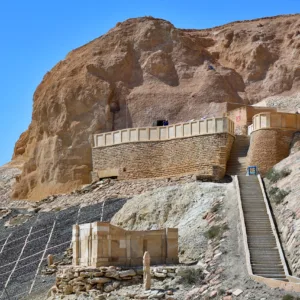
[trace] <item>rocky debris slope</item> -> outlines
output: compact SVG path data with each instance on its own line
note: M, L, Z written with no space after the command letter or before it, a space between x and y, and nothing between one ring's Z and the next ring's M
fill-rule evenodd
M76 190L70 194L59 194L50 196L35 203L35 206L43 210L50 210L59 207L67 207L77 205L84 206L102 202L113 198L128 199L136 195L142 194L148 191L151 191L161 187L183 185L190 182L194 182L196 180L191 176L183 176L181 177L175 177L163 179L155 179L127 180L120 181L112 179L104 179L85 186L81 189Z
M115 220L121 220L121 216L127 213L130 228L145 229L154 228L153 221L158 222L159 226L163 226L180 223L180 235L191 235L195 240L196 245L201 239L200 249L193 248L195 253L189 253L187 247L194 244L181 236L180 240L181 260L187 263L174 266L156 266L152 268L152 290L145 294L141 282L141 270L123 270L113 267L91 270L99 272L94 277L87 275L86 270L82 268L79 275L70 267L66 268L73 270L71 275L63 276L61 270L58 276L57 286L52 288L48 300L61 299L69 300L74 299L109 299L113 300L142 299L175 299L179 300L214 299L230 300L237 299L250 299L254 300L269 299L281 299L286 293L277 289L269 289L264 285L250 280L245 267L245 257L237 207L236 191L233 184L189 183L183 186L175 187L166 187L134 197L126 203L116 216ZM148 200L147 207L137 205L143 197ZM128 282L117 278L125 271ZM191 199L190 204L186 205L183 192ZM172 200L174 209L170 211L168 205ZM203 203L204 209L200 208L198 203ZM201 192L209 194L206 198ZM181 220L174 215L181 215ZM191 222L186 221L190 216ZM191 195L193 189L195 196ZM167 221L163 217L167 215Z
M265 179L265 183L267 188L267 192L273 209L281 239L283 243L284 249L292 272L294 276L300 277L300 263L299 259L300 253L300 208L299 204L300 194L300 151L297 151L276 165L274 167L269 173Z
M179 250L181 261L199 259L206 247L205 243L206 239L203 234L206 231L207 221L201 217L212 205L214 201L221 201L225 196L227 184L201 183L195 182L183 185L161 188L154 191L145 193L128 200L121 210L114 216L111 222L113 224L129 230L144 230L159 229L169 227L175 227L179 229Z
M1 167L0 168L0 207L4 208L15 207L24 207L28 206L28 202L27 204L26 201L12 201L11 197L12 189L13 186L16 182L16 178L21 172L19 168L6 165L5 165Z
M300 113L300 93L296 93L298 92L292 94L288 92L286 92L279 95L267 97L267 98L257 103L255 106L276 107L284 111L287 111L293 113L297 112Z
M150 126L154 120L167 118L172 123L206 116L221 115L226 109L226 102L239 103L255 103L267 97L281 95L286 101L298 91L299 86L300 70L298 65L300 50L300 15L290 15L229 24L206 30L183 30L175 28L170 22L149 17L130 19L117 25L106 34L71 52L50 71L46 74L35 92L34 97L32 120L27 131L22 134L16 144L13 159L24 164L23 171L14 189L14 197L20 199L40 199L48 195L70 191L82 184L90 183L92 135L96 133L137 126Z

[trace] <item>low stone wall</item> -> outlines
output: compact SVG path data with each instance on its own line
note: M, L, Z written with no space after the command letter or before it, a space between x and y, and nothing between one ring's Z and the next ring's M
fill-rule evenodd
M226 165L234 138L231 134L225 133L219 133L215 134L211 134L195 136L170 140L143 142L134 142L96 148L92 151L93 160L94 180L99 172L110 170L114 170L119 179L130 179L160 177L165 177L195 173L202 176L215 179L220 179L225 175Z
M98 290L105 293L111 292L122 286L137 284L142 283L143 277L143 268L127 269L118 268L112 266L108 267L93 268L87 267L67 267L59 269L56 275L56 285L51 290L51 295L62 294L67 295L76 293L87 292L91 290ZM156 279L174 278L176 276L178 267L174 266L170 266L166 267L151 267L151 278Z
M255 130L251 135L251 141L247 159L248 161L248 165L253 165L258 166L259 172L263 175L265 175L267 171L280 161L285 158L289 155L290 148L294 133L294 130L272 129L266 129Z

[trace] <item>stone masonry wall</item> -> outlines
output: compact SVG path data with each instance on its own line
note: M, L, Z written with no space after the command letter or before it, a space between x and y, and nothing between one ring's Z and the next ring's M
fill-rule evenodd
M93 148L92 154L93 156L93 165L94 175L98 171L112 169L118 169L118 179L130 179L173 176L194 173L201 176L216 179L220 179L225 175L226 167L226 163L229 157L232 144L234 140L233 136L227 133L202 135L177 139L161 141L141 142L121 144L97 148Z
M78 295L85 292L94 291L99 291L105 293L109 293L123 286L129 286L142 283L143 277L143 269L142 267L131 269L117 268L113 266L97 268L85 267L74 267L66 266L59 269L56 275L56 284L51 289L49 294L54 297L60 294L68 295L76 293ZM151 273L152 281L156 279L161 280L172 279L178 275L178 267L174 266L166 266L162 267L151 267ZM159 297L151 297L151 294L148 295L150 299L158 299L165 298L165 292L160 290ZM136 298L139 299L147 299L149 298L144 296L143 298Z
M289 155L290 148L294 132L295 131L290 130L274 129L259 129L261 130L254 131L251 135L251 140L250 147L248 153L248 165L256 165L262 175L265 175L267 171L280 161L285 158Z

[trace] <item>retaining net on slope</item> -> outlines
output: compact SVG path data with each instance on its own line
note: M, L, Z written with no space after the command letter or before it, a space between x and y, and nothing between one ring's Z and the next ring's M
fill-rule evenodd
M45 267L48 254L52 254L57 260L62 258L64 251L71 245L72 229L72 225L77 223L79 224L88 223L96 221L109 221L113 216L125 203L126 199L111 199L101 203L84 207L75 206L61 211L32 213L32 217L26 222L18 227L10 228L4 228L4 220L0 220L0 299L23 299L31 295L38 294L50 288L54 283L54 277L42 275L41 270ZM13 210L9 217L19 214L21 210Z

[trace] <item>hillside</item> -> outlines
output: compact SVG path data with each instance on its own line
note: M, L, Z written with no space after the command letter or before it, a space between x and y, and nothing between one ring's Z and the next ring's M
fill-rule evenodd
M71 52L50 71L46 74L34 94L32 120L27 131L22 134L16 144L13 157L13 164L23 165L22 173L17 179L13 195L17 199L32 199L37 200L54 193L68 192L81 185L90 182L92 134L129 127L150 126L154 120L165 118L172 123L205 116L220 115L227 110L226 103L253 104L270 97L278 97L287 104L293 98L293 106L297 106L300 71L298 63L300 50L300 15L290 15L249 21L232 23L207 30L183 30L175 28L170 22L149 17L130 19L117 25L106 34Z

